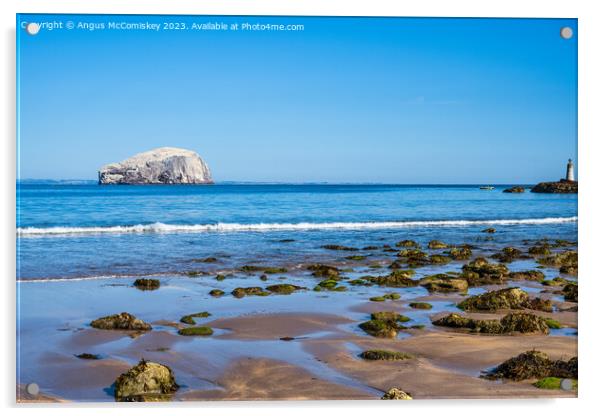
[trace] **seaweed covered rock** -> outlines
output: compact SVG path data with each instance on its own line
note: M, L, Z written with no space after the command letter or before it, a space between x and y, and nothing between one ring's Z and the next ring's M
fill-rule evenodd
M429 262L432 264L446 264L450 262L451 262L452 258L443 255L435 254L430 256L429 257Z
M397 253L399 260L391 265L391 268L397 268L392 266L398 262L405 263L409 267L415 268L420 267L431 264L428 255L424 252L419 249L404 249Z
M545 274L538 270L526 270L528 271L509 272L509 279L514 280L522 280L542 282L545 278Z
M103 317L92 321L90 324L93 328L107 330L124 330L147 331L152 329L151 325L126 312L121 312L123 313Z
M328 244L321 247L328 250L343 251L356 251L360 250L358 248L340 245L332 244Z
M390 388L381 398L381 400L412 400L412 399L411 395L398 388Z
M412 240L403 240L398 242L394 245L397 247L414 248L419 248L419 245L416 241Z
M420 280L420 285L426 288L430 292L439 292L443 293L454 292L466 292L468 289L468 284L466 280L445 274L438 274L426 277Z
M193 325L197 322L195 322L195 318L205 318L211 316L211 313L204 311L205 312L201 312L187 315L183 316L180 320L180 322L191 325Z
M231 292L233 296L237 298L241 298L245 296L266 296L270 294L270 292L265 291L263 288L259 287L239 287L237 288L236 288Z
M492 370L484 374L484 378L495 379L503 378L515 381L520 381L530 379L538 379L548 377L571 378L578 379L578 372L577 357L573 357L568 361L559 360L555 361L551 360L548 355L540 351L532 350L511 358L507 360Z
M210 291L209 294L214 297L220 297L224 295L225 293L225 292L219 289L214 289Z
M573 283L568 283L570 284L566 284L562 290L562 293L566 301L577 302L578 302L578 285Z
M506 333L517 332L525 334L530 333L534 333L549 334L549 328L544 318L530 313L522 312L514 312L503 317L500 321Z
M466 311L481 311L494 312L500 309L529 309L540 310L548 312L552 312L552 303L548 300L543 300L539 298L531 299L525 291L516 287L487 292L480 295L472 296L459 303L458 307Z
M323 264L316 264L308 266L308 270L312 271L312 275L316 277L335 279L340 278L340 271L337 267Z
M277 284L275 285L267 286L266 289L267 291L279 294L283 294L287 295L299 290L303 290L307 288L291 284Z
M535 256L549 256L551 253L551 246L549 243L545 242L538 242L533 246L528 249L528 253Z
M365 278L369 281L380 286L395 287L413 287L418 285L418 282L410 278L416 273L412 270L395 270L388 275L384 276L380 276Z
M472 250L468 247L452 247L447 253L450 258L454 260L469 260L472 255Z
M135 280L133 284L137 289L144 290L155 290L159 288L160 286L160 281L157 279L140 278Z
M449 247L449 245L441 241L437 240L431 240L430 242L429 240L428 247L430 249L444 249Z
M512 247L505 247L500 252L493 255L491 257L503 263L510 263L519 258L523 257L522 251L516 248Z
M537 262L543 265L545 265L559 268L562 273L564 273L576 275L578 271L578 252L574 250L569 250L563 252L557 253L538 259Z
M507 188L502 191L505 193L523 193L525 192L525 188L520 186L512 186L514 187Z
M182 328L178 330L178 334L184 336L209 336L213 334L213 329L209 327L205 326L195 326L197 327L192 327Z
M288 271L286 268L282 267L262 266L250 265L243 265L240 270L244 272L250 273L257 272L262 272L268 274L285 273Z
M327 279L318 283L318 285L314 287L313 291L321 291L325 290L330 291L338 291L340 292L348 290L345 286L341 285L339 285L339 281L334 279Z
M516 332L525 334L536 333L549 334L549 329L544 319L536 315L520 312L515 312L505 316L499 321L495 319L489 320L479 320L470 318L454 313L452 313L440 319L433 321L433 325L461 329L468 329L472 332L491 334L506 334Z
M367 360L395 361L411 359L414 358L411 354L404 353L396 351L382 350L369 350L362 352L359 356L364 359Z
M462 273L459 277L466 279L469 285L470 286L474 286L492 284L503 284L509 275L509 271L506 265L490 263L484 258L479 257L462 267Z
M386 338L394 338L397 336L399 328L394 322L388 321L374 320L370 320L360 324L359 327L363 330L368 334L375 337Z
M142 359L138 364L119 376L115 382L115 387L114 391L116 401L132 402L147 401L163 401L171 399L171 395L177 391L179 387L175 380L172 370L167 366Z
M428 310L432 309L433 306L429 303L423 302L413 302L409 304L409 307L415 309Z
M382 311L378 312L371 313L371 320L378 320L390 322L406 322L411 319L407 317L394 311Z
M484 233L488 233L491 234L496 232L496 229L491 227L487 228L481 231Z

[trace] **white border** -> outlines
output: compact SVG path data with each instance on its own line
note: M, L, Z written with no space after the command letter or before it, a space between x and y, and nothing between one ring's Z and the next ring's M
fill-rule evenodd
M143 414L161 414L176 411L163 405L156 406L74 405L54 407L23 406L17 411L14 404L15 388L15 177L15 13L102 13L125 14L319 15L402 16L531 17L566 17L579 18L579 174L581 185L579 200L579 232L580 248L581 304L579 314L579 351L580 367L579 400L513 400L471 401L464 400L416 401L411 403L355 402L199 403L178 406L177 412L199 415L199 411L214 414L227 414L237 410L249 415L282 414L305 414L309 412L342 410L347 415L364 415L373 409L379 412L419 412L425 414L451 415L455 414L504 415L519 412L572 415L592 413L601 406L596 400L600 394L599 375L602 371L600 363L600 318L602 310L595 307L602 304L595 296L601 294L602 274L596 261L596 252L602 249L599 239L602 235L600 224L602 192L599 156L602 136L600 107L602 66L601 49L602 20L594 1L557 0L539 1L517 0L495 1L457 0L388 1L380 0L212 0L152 0L53 0L4 0L0 3L3 34L1 62L3 96L1 102L3 139L0 153L2 169L1 193L2 231L0 243L2 295L3 338L0 344L3 359L0 389L3 406L12 407L9 412L56 414L89 412L93 414L122 413Z

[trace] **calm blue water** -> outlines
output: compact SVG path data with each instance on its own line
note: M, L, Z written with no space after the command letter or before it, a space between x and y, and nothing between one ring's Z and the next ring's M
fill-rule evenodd
M17 188L18 279L60 278L177 273L200 269L214 271L252 262L287 265L316 260L327 260L337 254L320 249L323 244L343 244L357 246L392 244L400 239L409 238L425 241L435 238L458 244L466 242L500 246L543 237L577 240L577 195L505 194L501 186L492 191L479 190L477 186L309 185L134 186L61 185L20 184ZM201 267L190 260L215 255L220 261ZM498 229L494 239L486 240L480 231L490 225Z

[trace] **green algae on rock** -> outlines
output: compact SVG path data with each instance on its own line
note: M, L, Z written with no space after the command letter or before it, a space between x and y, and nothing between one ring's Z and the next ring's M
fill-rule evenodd
M454 277L446 274L435 274L437 275L428 276L420 280L419 284L424 287L430 292L440 292L444 293L453 292L466 292L468 289L468 284L466 280L459 278Z
M179 387L175 380L172 370L167 366L142 359L138 364L119 376L115 382L115 387L114 392L116 401L125 402L156 401L164 401L171 400L171 395L177 391Z
M440 319L433 321L433 325L462 329L468 329L472 332L491 334L508 334L514 332L526 334L536 333L549 334L549 329L543 318L533 314L521 312L514 312L505 316L499 321L495 319L489 320L479 320L470 318L454 313L452 313Z
M523 255L522 251L516 248L512 247L505 247L500 252L493 255L491 257L503 263L510 263L517 259L521 258Z
M183 316L180 320L180 322L187 324L193 325L196 323L194 319L195 318L205 318L211 316L211 313L204 311L205 312L201 312L187 315Z
M412 400L412 399L411 395L398 388L390 388L381 398L381 400Z
M212 328L205 326L199 326L197 327L190 327L182 328L178 330L178 334L184 336L209 336L213 334L213 332Z
M547 377L569 378L578 379L578 361L576 356L567 361L559 360L551 360L547 354L536 350L532 350L520 354L505 361L490 371L486 372L482 377L490 379L499 379L501 378L515 381L519 381L531 379L539 379Z
M376 320L396 322L407 322L411 319L394 311L381 311L379 312L375 312L371 314L371 319Z
M433 306L429 303L423 302L413 302L409 304L409 307L416 309L428 310L432 309Z
M532 281L543 282L545 278L545 274L538 270L529 270L525 271L509 272L509 279L514 280L523 280Z
M245 296L266 296L270 294L271 293L266 291L262 288L260 287L236 287L231 293L234 297L239 298L241 298Z
M303 290L307 289L307 288L290 284L277 284L266 287L266 290L274 293L287 295L299 290Z
M539 298L531 299L525 291L516 287L512 287L484 293L484 294L472 296L464 300L458 304L459 308L466 311L481 311L494 312L500 309L527 309L540 310L548 312L552 312L552 304L550 300L543 300Z
M133 284L137 289L144 290L155 290L159 288L160 286L160 281L157 279L140 278L135 280Z
M307 269L311 271L313 276L318 277L334 279L340 279L340 271L337 267L323 264L316 264L310 265Z
M367 280L380 286L395 287L414 287L418 285L418 282L410 278L415 272L412 270L395 270L388 275L384 276L366 277L366 281Z
M462 267L462 273L459 277L466 279L469 285L470 286L474 286L492 284L503 284L509 275L509 271L506 265L490 263L484 258L479 257Z
M124 330L147 331L152 329L151 325L126 312L102 317L92 321L90 324L93 328L107 330Z
M403 240L398 242L394 245L397 247L414 248L419 248L419 245L416 241L412 240Z
M437 240L431 240L430 242L429 240L428 247L430 249L444 249L449 247L449 245L441 241Z
M219 289L214 289L210 291L209 294L214 297L220 297L224 295L225 293L225 292Z
M411 359L415 357L413 355L396 351L373 349L375 350L370 350L364 351L359 355L362 359L369 360L394 361L397 361Z
M346 256L345 258L346 260L357 261L361 261L366 259L368 257L364 255L352 255L350 256Z
M397 335L400 328L396 323L392 321L388 321L376 320L373 319L362 323L358 326L368 334L375 337L384 338L395 338Z
M358 251L359 249L354 247L350 247L341 245L331 244L327 244L329 245L324 245L321 247L328 250L341 251Z
M470 248L466 247L453 247L447 252L446 253L451 259L456 260L469 260L472 255L472 251Z
M246 266L242 266L240 270L244 272L250 273L255 272L262 272L268 274L287 273L288 269L281 267L258 266L254 265L244 265Z
M567 283L562 290L562 293L566 301L577 302L578 302L578 285L574 283Z

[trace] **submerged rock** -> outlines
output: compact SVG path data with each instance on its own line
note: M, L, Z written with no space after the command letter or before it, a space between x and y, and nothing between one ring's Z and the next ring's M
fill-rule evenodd
M381 398L381 400L412 400L412 398L409 394L398 388L390 388Z
M160 281L157 279L155 279L139 278L134 281L133 285L137 288L141 290L155 290L159 288L160 286Z
M484 374L484 378L496 379L502 378L517 381L548 377L571 378L578 378L578 365L577 357L573 357L568 361L559 360L555 361L551 360L548 355L540 351L532 350L511 358L507 360L492 370Z
M171 395L177 391L179 387L175 380L172 370L167 366L142 359L137 365L133 367L125 373L120 375L115 382L115 397L116 401L134 402L143 401L163 401L171 399Z
M419 244L416 241L412 240L403 240L396 243L396 247L415 248L419 248Z
M96 354L86 353L83 353L75 355L77 358L87 360L99 360L100 358L100 356Z
M491 227L489 228L487 228L481 231L484 233L495 233L496 231L496 229Z
M494 312L500 309L529 309L540 310L548 312L552 312L552 303L548 300L543 300L539 298L531 299L525 290L515 287L488 292L480 295L472 296L459 303L458 307L466 311L481 311Z
M410 354L404 353L396 351L382 350L369 350L362 352L359 356L366 360L371 360L394 361L405 360L415 358Z
M423 302L413 302L408 305L412 308L415 309L429 310L432 309L433 306L429 303Z
M321 247L328 250L343 251L358 251L359 249L354 247L350 247L341 245L331 244L327 244L329 245L325 245Z
M559 268L561 273L565 273L570 274L577 275L578 271L578 252L574 250L570 250L562 252L543 257L537 260L537 262L543 265L551 266Z
M147 331L152 329L151 325L126 312L121 312L123 313L108 316L97 319L91 322L90 324L93 328L107 330L126 330Z
M163 147L137 154L121 162L105 165L98 171L99 185L117 184L213 184L210 171L208 167L198 154L192 151L178 148Z
M220 297L224 295L225 293L225 292L219 289L214 289L210 291L209 294L214 297Z
M578 193L578 181L570 181L562 179L562 180L555 182L543 182L538 184L531 189L531 192L536 193Z

